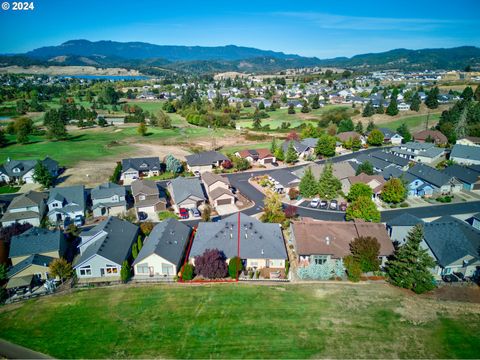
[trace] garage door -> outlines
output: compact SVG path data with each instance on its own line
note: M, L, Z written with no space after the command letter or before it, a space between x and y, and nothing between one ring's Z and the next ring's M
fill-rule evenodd
M267 163L272 163L273 162L273 158L267 158L262 162Z
M217 205L228 205L232 203L232 200L230 199L220 199L218 200L217 201Z
M474 184L473 189L474 190L480 190L480 183L476 183L478 184Z

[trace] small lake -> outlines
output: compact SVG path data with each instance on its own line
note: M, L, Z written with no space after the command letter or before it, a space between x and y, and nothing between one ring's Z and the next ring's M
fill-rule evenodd
M72 78L76 79L95 80L101 80L118 81L139 80L146 80L150 78L147 76L136 76L108 75L66 75L64 76L58 76L61 78Z
M11 119L10 117L6 116L0 116L0 121L10 121Z

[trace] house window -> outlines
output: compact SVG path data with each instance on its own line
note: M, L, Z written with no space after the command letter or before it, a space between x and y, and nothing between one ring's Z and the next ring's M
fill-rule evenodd
M139 200L143 201L144 200L146 199L145 195L139 195Z
M137 264L137 273L142 274L148 274L149 272L149 268L148 263Z
M448 275L452 273L452 269L450 268L444 268L443 273L443 275Z
M311 258L310 262L316 265L322 265L328 260L328 256L326 255L312 255Z
M113 265L106 264L105 271L106 274L110 274L111 275L116 274L118 273L118 269L117 266Z
M80 271L80 275L83 276L91 276L91 266L89 265L87 266L81 267L79 271Z

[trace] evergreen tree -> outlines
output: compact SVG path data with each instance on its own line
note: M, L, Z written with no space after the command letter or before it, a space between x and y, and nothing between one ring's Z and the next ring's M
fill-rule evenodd
M439 91L438 87L433 87L429 92L425 101L426 106L430 109L434 109L438 108L438 99Z
M272 140L270 147L270 152L272 155L276 153L277 149L277 142L275 137L273 137Z
M435 260L429 255L427 250L421 247L421 243L423 239L423 229L421 225L416 225L408 234L405 244L401 246L396 251L392 259L387 262L386 269L388 275L391 283L399 287L412 290L417 293L422 293L431 290L435 287L433 275L430 270L435 267Z
M304 113L309 113L310 111L310 107L309 109L308 104L306 100L304 100L302 108L301 107L301 112Z
M264 105L263 101L261 101L258 106L258 109L261 110L265 110L265 103Z
M461 95L461 98L465 100L465 101L469 101L473 99L474 95L472 88L470 86L466 86Z
M13 126L16 137L17 142L21 144L26 144L29 140L29 136L32 132L34 127L33 125L33 121L29 118L23 117L16 119Z
M135 260L137 258L139 250L138 251L138 246L137 242L134 242L132 246L131 252L132 254L132 258Z
M371 101L369 101L365 107L362 114L363 117L370 117L374 115L375 114L375 110Z
M360 134L363 134L363 125L361 121L358 121L356 125L355 126L355 131Z
M130 278L131 276L131 267L128 261L126 259L122 264L121 271L120 273L122 282L126 283Z
M340 133L354 130L354 126L353 122L349 117L348 119L344 119L339 122L338 129L337 128L338 133Z
M334 156L335 155L336 143L336 138L327 134L322 134L318 140L317 145L315 149L316 154L318 155L322 155L328 157Z
M386 114L392 116L394 116L398 114L399 113L397 101L395 98L392 98L389 104L389 105L386 110Z
M254 115L252 126L254 128L252 129L259 130L262 128L262 123L260 115L260 113L256 112Z
M480 102L480 85L478 85L474 93L474 96L475 100Z
M53 184L54 177L53 179L53 177L47 168L42 162L38 161L34 169L33 177L34 181L40 184L45 188L50 188Z
M380 103L376 110L376 113L379 114L383 114L385 113L385 109L383 105L383 103Z
M281 146L279 146L276 151L274 155L275 155L276 159L280 161L284 161L285 157L284 151L283 150Z
M314 197L318 192L317 180L315 178L310 167L308 167L303 175L299 185L299 190L301 195L308 198L310 197Z
M145 123L146 122L140 122L137 128L137 133L142 136L146 136L147 132L147 127Z
M405 142L410 142L412 138L412 136L410 132L406 123L402 123L397 129L398 134L402 136L403 138L402 142L407 143Z
M328 199L334 199L337 195L341 188L341 184L340 180L336 178L333 174L333 169L331 163L327 162L324 166L323 171L318 182L318 192L320 197Z
M319 99L319 95L317 93L313 98L311 105L312 109L319 109L320 107Z
M4 129L0 129L0 148L4 147L8 144L8 140L7 139L4 131L2 130Z
M420 110L421 100L419 95L417 91L412 98L411 102L410 109L417 112Z
M298 155L294 147L293 142L294 141L290 141L287 151L285 155L285 162L290 164L296 162L298 159Z
M293 104L291 104L288 106L288 110L287 113L290 114L295 114L296 112Z
M366 130L367 133L371 132L376 127L373 121L371 119L368 123Z

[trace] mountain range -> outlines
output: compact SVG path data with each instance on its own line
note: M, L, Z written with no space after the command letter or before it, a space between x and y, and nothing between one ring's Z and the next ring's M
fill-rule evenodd
M99 67L117 67L134 68L146 73L156 73L164 71L173 71L189 73L211 73L229 71L250 72L274 72L290 68L309 67L337 67L358 70L400 69L411 70L438 69L463 69L468 65L473 68L480 67L480 47L466 46L453 48L423 49L419 50L399 49L378 53L357 55L350 58L342 57L327 59L319 59L315 57L304 57L299 55L232 45L214 47L158 45L141 42L130 42L71 40L56 46L50 46L38 48L26 53L0 56L0 66L17 65L23 66L36 65L87 65Z

